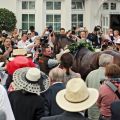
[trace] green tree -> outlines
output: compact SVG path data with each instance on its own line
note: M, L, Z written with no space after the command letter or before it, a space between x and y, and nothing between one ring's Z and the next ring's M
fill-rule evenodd
M9 32L10 32L15 28L17 20L16 21L16 17L12 11L8 11L10 10L4 8L0 8L0 31L5 30Z

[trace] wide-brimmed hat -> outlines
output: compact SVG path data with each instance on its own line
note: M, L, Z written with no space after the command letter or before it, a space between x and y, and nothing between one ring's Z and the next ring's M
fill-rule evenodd
M35 65L32 61L31 59L27 58L24 56L18 56L16 57L12 60L13 61L8 62L6 66L7 66L7 70L9 74L13 74L15 70L20 69L18 68L29 67L35 67Z
M33 56L31 55L33 54L28 54L26 49L20 49L22 48L18 49L13 49L12 55L13 56L9 58L9 61L11 61L17 56L24 56L28 58Z
M85 82L80 78L74 78L70 80L69 80L66 86L66 89L64 89L57 93L56 100L57 104L64 110L71 112L79 112L87 109L91 107L97 100L99 95L97 90L93 88L87 88Z
M118 45L120 45L120 39L118 39L115 43Z
M37 93L35 94L40 95L40 93L44 92L49 88L50 82L48 77L45 73L41 72L38 68L33 68L27 67L25 68L21 68L15 71L13 75L13 81L16 88L16 90L24 90L31 93Z

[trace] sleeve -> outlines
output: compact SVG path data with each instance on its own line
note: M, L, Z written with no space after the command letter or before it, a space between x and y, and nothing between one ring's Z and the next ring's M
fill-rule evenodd
M102 97L101 91L102 93L102 84L101 87L99 89L99 96L97 101L97 105L100 109L101 105Z
M51 113L50 108L51 108L50 105L50 98L48 92L50 91L46 91L44 95L45 107L45 116L50 116Z
M0 99L0 110L3 110L5 112L7 119L5 120L15 120L12 109L10 103L6 90L1 86L0 87L0 92L1 90Z

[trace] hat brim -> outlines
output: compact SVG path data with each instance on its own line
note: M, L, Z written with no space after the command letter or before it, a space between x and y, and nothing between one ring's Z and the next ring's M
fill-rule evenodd
M27 71L31 68L29 67L25 67L27 68L21 68L15 71L13 75L13 81L15 85L16 89L21 90L21 89L31 93L37 93L35 94L40 95L40 93L44 92L49 88L50 82L48 76L44 77L46 78L40 82L42 84L39 84L39 82L37 83L35 83L33 84L26 81L26 75ZM41 77L44 73L41 72Z
M97 100L99 95L97 90L92 88L88 88L89 96L87 100L86 98L86 100L79 103L73 103L66 100L64 96L65 96L66 89L62 90L59 92L58 93L56 96L56 101L59 106L60 107L64 110L66 111L73 112L79 112L85 110L89 108L96 103Z
M115 43L118 45L120 45L120 43Z
M32 57L32 54L29 54L25 55L18 55L14 57L11 57L7 60L12 61L16 58L15 57L19 56L23 56L27 58Z

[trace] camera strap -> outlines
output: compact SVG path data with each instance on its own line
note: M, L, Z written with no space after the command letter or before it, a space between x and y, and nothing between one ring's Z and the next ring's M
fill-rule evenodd
M112 83L112 82L108 81L104 83L108 86L108 87L112 89L112 91L116 94L119 99L120 99L120 94L117 87Z

